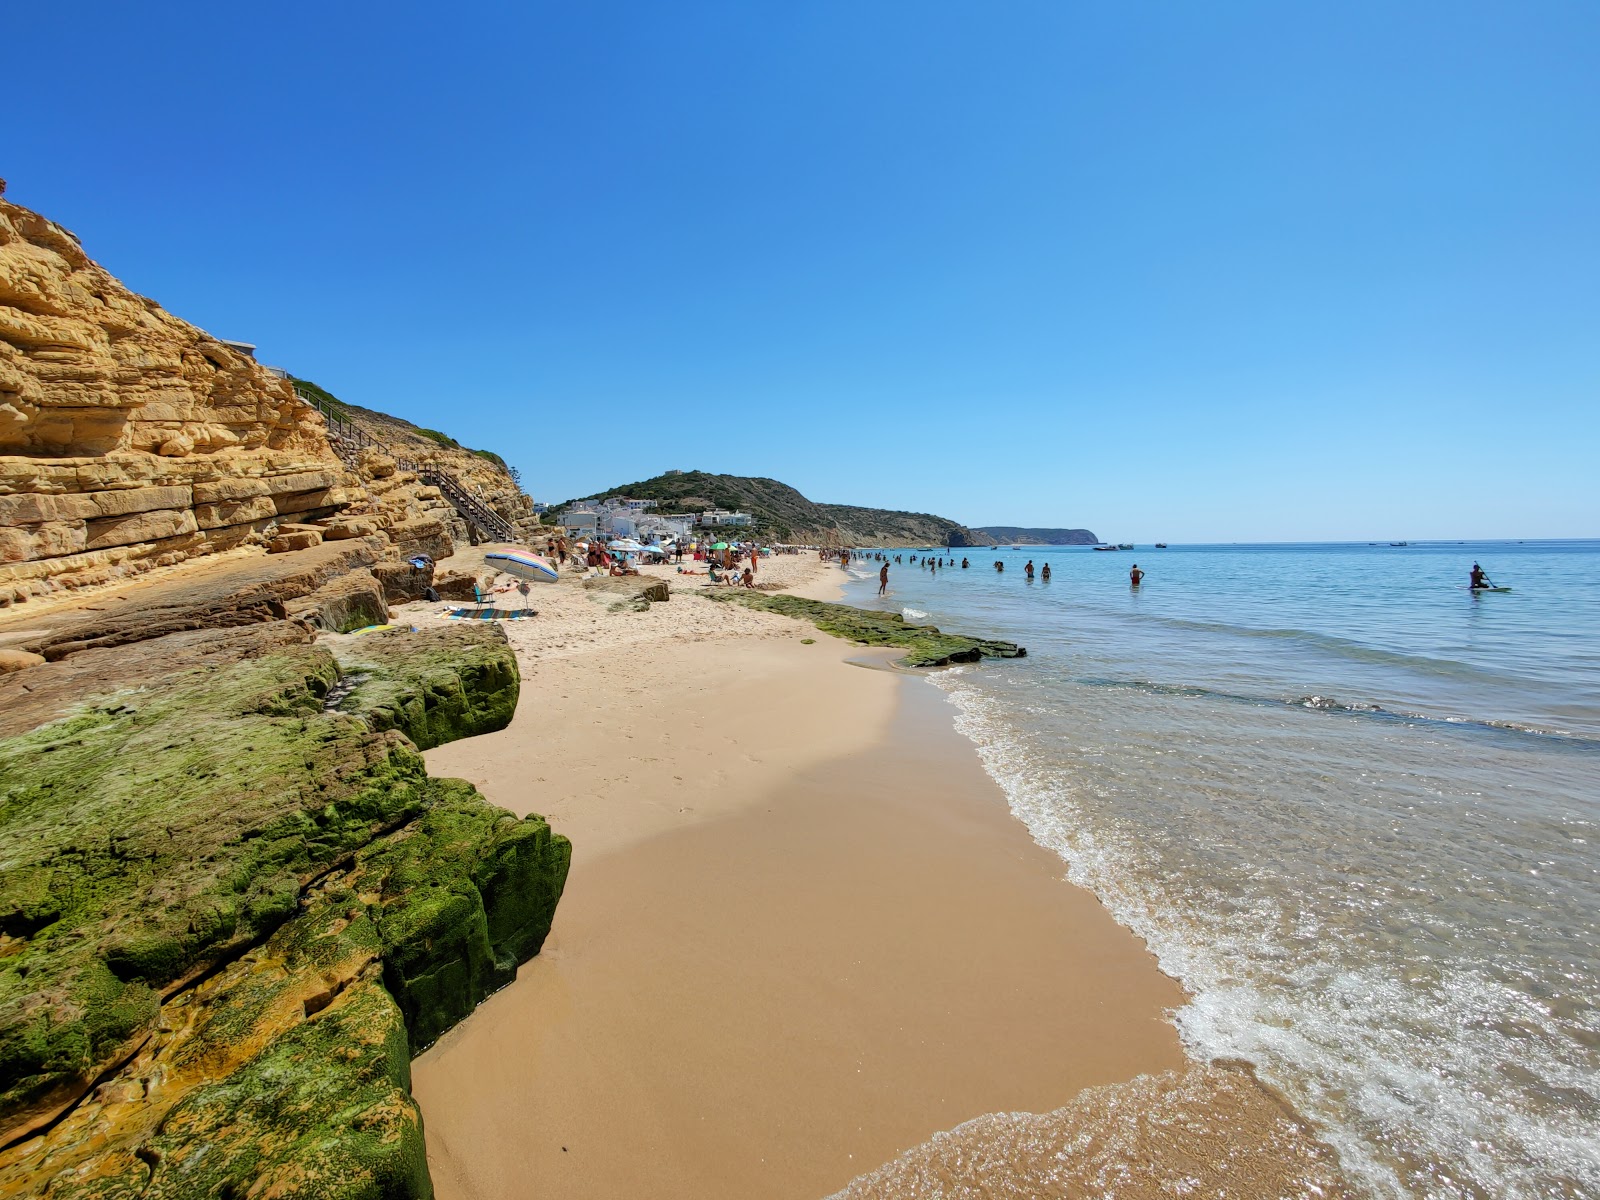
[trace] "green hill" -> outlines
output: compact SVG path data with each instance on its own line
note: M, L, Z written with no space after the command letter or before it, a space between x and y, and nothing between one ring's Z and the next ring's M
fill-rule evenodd
M989 526L974 529L975 533L992 541L1023 545L1097 545L1099 540L1094 533L1086 529L1013 527L1009 526Z
M689 513L715 508L747 512L755 519L757 532L767 540L855 546L874 545L976 545L983 539L957 522L936 515L813 502L792 487L772 479L683 471L610 488L593 498L623 497L657 500L662 513Z

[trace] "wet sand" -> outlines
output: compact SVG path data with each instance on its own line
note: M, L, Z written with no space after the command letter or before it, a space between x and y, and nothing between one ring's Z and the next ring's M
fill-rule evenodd
M939 1132L991 1112L1056 1110L1085 1089L1187 1065L1167 1013L1184 998L1141 945L1088 894L1062 881L1062 864L1031 841L952 724L941 694L918 679L848 661L882 659L785 621L735 640L654 644L611 671L589 655L545 661L525 675L525 698L509 731L429 752L431 770L473 779L492 800L516 811L544 811L575 843L573 871L546 948L516 980L413 1064L440 1197L823 1197Z

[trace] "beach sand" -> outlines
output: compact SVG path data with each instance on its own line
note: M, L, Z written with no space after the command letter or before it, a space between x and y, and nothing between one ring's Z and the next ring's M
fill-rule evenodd
M887 669L888 652L863 651L788 620L681 595L647 613L609 613L560 584L534 593L544 616L508 627L524 661L524 698L509 730L428 752L431 771L466 778L513 812L542 811L575 845L572 874L549 941L518 979L413 1064L440 1197L823 1197L937 1133L986 1113L1055 1110L1086 1089L1187 1067L1168 1014L1184 997L1133 935L1115 923L1091 895L1064 882L1062 863L1032 842L953 725L942 695L919 678ZM788 581L816 596L836 592L837 568L779 559Z

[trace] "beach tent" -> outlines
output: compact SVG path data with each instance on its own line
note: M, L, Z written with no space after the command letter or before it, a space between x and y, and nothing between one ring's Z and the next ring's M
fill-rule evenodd
M485 555L486 564L504 573L522 579L538 582L555 582L559 580L559 573L555 566L531 551L518 549L504 552L492 552Z

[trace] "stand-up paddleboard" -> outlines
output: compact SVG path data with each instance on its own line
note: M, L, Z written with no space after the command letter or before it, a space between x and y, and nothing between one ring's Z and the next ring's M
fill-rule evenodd
M1486 587L1472 587L1468 585L1457 585L1458 589L1473 592L1483 592L1510 593L1513 589L1509 587L1496 586Z

